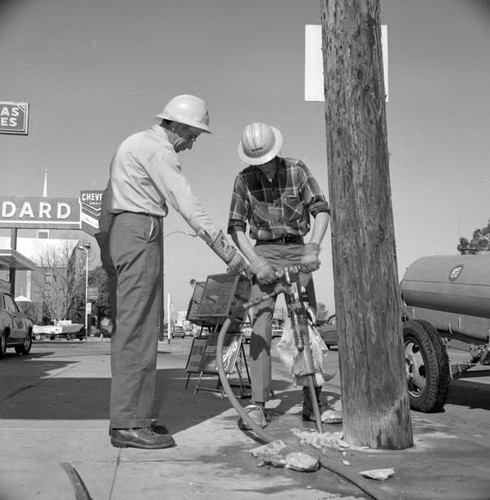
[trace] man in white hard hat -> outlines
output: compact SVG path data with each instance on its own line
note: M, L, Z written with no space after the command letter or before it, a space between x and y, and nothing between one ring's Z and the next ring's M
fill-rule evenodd
M239 249L250 262L249 268L254 276L251 299L271 293L277 280L276 270L285 266L297 265L301 270L298 277L300 284L306 288L310 305L315 311L316 303L311 273L319 268L319 249L329 224L329 206L323 193L307 166L300 160L278 156L284 141L281 132L275 127L255 121L245 127L238 149L239 158L248 166L236 177L230 208L228 230ZM271 360L270 351L273 315L276 298L261 302L254 310L253 329L250 346L251 379L253 404L245 409L255 423L264 427L267 423L265 412L265 404L271 391ZM314 418L309 388L303 387L303 418L308 421ZM324 404L322 410L329 411L329 418L333 418L332 411ZM251 241L245 234L248 225ZM321 385L316 391L319 398L321 390ZM309 240L305 243L304 238L308 233ZM311 217L313 222L310 228Z
M209 217L199 201L195 198L179 164L178 153L191 148L201 133L210 133L208 112L205 101L193 95L179 95L170 100L161 113L156 116L159 123L147 130L133 134L121 143L113 157L110 168L110 176L104 198L100 232L97 236L103 255L103 263L108 272L115 273L116 333L111 340L111 363L112 375L110 409L110 424L111 444L116 447L132 447L148 449L168 448L176 444L165 426L157 424L153 411L156 375L157 343L160 307L162 303L162 275L161 262L162 236L162 219L167 215L169 203L227 265L230 273L238 273L244 265L243 259Z

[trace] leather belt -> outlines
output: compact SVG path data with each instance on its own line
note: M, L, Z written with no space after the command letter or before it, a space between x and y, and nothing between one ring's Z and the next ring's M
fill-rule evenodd
M160 218L160 216L157 216L152 214L140 212L122 211L120 212L114 213L113 216L123 215L124 214L128 214L137 216L152 217L156 218Z
M290 244L294 244L303 243L303 237L295 235L292 235L288 236L282 236L282 237L271 240L257 240L256 245L275 244L279 244L283 245Z

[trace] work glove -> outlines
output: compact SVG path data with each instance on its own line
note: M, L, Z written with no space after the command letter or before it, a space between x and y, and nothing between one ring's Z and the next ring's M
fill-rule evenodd
M254 260L250 263L249 268L250 272L256 277L257 281L260 285L270 285L274 283L279 279L275 272L274 268L272 266L265 258L261 256Z
M243 269L247 267L245 262L241 255L237 251L235 247L228 242L222 231L220 231L217 238L213 242L208 243L211 248L228 266L228 273L233 274L239 274Z
M300 270L304 272L311 272L316 270L320 268L319 253L320 249L318 243L306 243L303 248L303 255L301 259L300 266Z
M230 262L228 262L228 266L227 271L230 274L234 275L239 274L246 270L247 269L247 265L245 261L241 255L236 251L234 256Z

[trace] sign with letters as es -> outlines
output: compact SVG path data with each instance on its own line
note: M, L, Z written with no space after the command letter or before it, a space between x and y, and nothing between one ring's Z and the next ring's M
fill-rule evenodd
M28 103L16 102L10 102L0 101L0 133L7 134L28 135L28 111L29 107Z

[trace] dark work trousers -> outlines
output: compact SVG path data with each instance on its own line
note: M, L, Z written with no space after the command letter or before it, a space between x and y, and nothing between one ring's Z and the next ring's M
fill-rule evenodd
M272 322L276 301L275 297L260 303L253 308L253 329L250 342L250 374L252 390L252 401L264 403L268 400L271 391L271 358ZM262 244L254 247L255 252L266 259L274 268L280 268L286 266L299 265L304 249L304 244ZM316 312L316 300L312 277L311 273L299 272L299 283L306 288L310 307ZM274 291L274 285L261 285L253 283L251 293L251 300Z
M112 375L110 409L111 428L149 427L153 419L153 411L156 377L156 369L159 316L162 300L162 274L160 253L162 242L162 228L161 219L153 216L125 212L115 216L109 235L109 253L117 273L116 305L117 309L117 331L111 342L111 365Z

